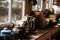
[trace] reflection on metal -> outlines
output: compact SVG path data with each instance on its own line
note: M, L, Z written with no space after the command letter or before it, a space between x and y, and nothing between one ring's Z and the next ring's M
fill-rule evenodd
M15 36L17 39L22 38L24 38L22 37L28 33L30 33L31 30L32 32L35 28L35 17L29 16L24 16L26 17L22 18L22 20L16 22L16 26L14 26L14 28L12 30L13 34L15 34Z

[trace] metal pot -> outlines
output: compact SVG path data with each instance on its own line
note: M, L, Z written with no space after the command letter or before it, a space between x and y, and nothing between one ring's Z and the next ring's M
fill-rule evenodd
M0 31L0 40L13 40L13 36L11 32L11 30L9 30L6 26L4 29Z

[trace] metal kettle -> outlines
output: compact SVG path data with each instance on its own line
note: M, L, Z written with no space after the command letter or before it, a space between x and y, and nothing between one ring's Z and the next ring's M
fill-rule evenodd
M6 26L4 29L0 31L0 40L12 40L13 38L13 34L12 36L11 30L9 30Z
M1 29L1 34L4 34L11 33L11 29L10 31L6 26L2 31Z

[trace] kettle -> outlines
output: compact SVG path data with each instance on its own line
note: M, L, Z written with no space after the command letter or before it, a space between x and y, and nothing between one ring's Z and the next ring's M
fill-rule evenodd
M0 40L13 40L13 36L11 32L11 30L9 30L6 26L4 29L0 31Z

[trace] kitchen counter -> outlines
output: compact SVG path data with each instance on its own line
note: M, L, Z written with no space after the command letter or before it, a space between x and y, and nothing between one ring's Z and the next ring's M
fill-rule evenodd
M60 30L60 26L57 26L55 27L43 30L42 30L39 29L35 31L30 34L26 35L23 39L24 40L49 40L47 39L51 40L51 36Z

